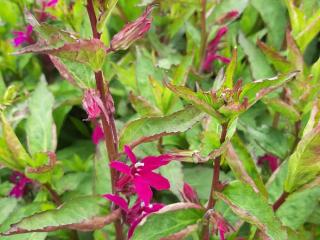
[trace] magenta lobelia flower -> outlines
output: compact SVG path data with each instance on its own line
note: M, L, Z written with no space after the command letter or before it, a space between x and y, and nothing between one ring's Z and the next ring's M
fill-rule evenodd
M15 47L18 47L20 45L25 44L25 43L29 44L33 43L32 35L31 37L33 31L33 27L31 25L27 25L25 31L14 31L13 33L15 37L14 36L13 43Z
M92 135L92 142L96 145L101 141L104 139L104 133L102 128L100 124L97 124L94 129Z
M152 19L147 18L150 16L150 15L154 7L155 6L151 5L146 8L146 9L142 16L138 18L138 19L131 23L128 23L120 32L115 35L114 36L111 41L110 48L111 50L116 51L121 49L124 50L128 48L133 42L143 37L146 32L150 30Z
M213 221L215 226L212 226L215 228L216 226L216 230L217 230L219 234L220 240L225 240L225 234L231 230L232 229L233 229L231 225L219 214L218 213L214 213L213 216L214 220ZM213 232L215 232L214 229Z
M147 206L149 205L151 199L153 194L151 188L152 187L158 190L166 190L170 188L170 184L168 180L159 174L152 171L164 165L168 164L173 157L172 155L166 154L158 156L149 156L144 158L138 162L136 157L132 151L129 146L125 146L124 151L132 163L130 166L120 161L112 161L110 164L111 167L122 173L122 175L119 179L116 185L117 189L122 192L125 189L129 189L129 193L136 193L141 201Z
M197 193L188 183L184 183L183 189L182 196L185 201L192 202L198 204L199 204L199 198Z
M98 103L100 100L98 93L93 89L87 89L84 94L84 97L82 101L83 106L88 115L88 119L91 120L99 117L101 113L101 110Z
M103 196L105 197L105 198L111 201L118 206L126 213L125 216L125 220L130 226L128 232L128 239L130 239L133 234L135 229L142 220L144 218L152 213L153 213L158 211L166 205L159 203L154 203L146 205L138 199L134 205L133 205L130 209L126 200L116 195L108 194L107 194Z
M267 164L272 172L274 172L279 166L279 159L275 156L274 156L271 154L265 154L265 155L259 158L257 163L261 166L265 163L267 163Z
M27 184L32 183L32 181L20 172L13 172L10 178L10 181L15 184L13 188L11 190L9 194L12 197L19 198L23 196L25 194L26 190Z
M218 50L218 46L223 36L227 33L228 29L227 27L223 27L219 29L218 30L216 36L211 41L208 45L206 52L206 55L204 61L202 65L202 70L206 72L210 72L211 71L212 63L216 60L218 60L222 62L227 64L230 63L230 59L219 55L217 52Z

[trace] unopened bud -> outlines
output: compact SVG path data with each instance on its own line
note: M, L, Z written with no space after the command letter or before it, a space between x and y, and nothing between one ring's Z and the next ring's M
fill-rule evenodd
M89 120L94 119L100 116L101 112L101 110L98 104L97 100L99 97L98 93L93 89L89 89L85 91L84 96L82 103L84 108L88 115L88 118Z
M153 9L154 5L149 5L146 9L142 16L140 17L135 21L128 24L118 33L112 38L111 42L110 47L112 51L122 50L126 50L133 42L143 37L146 32L150 29L152 20L148 18L151 13Z
M195 203L199 203L199 199L197 194L195 190L187 183L184 183L183 189L183 193L185 200L191 202Z

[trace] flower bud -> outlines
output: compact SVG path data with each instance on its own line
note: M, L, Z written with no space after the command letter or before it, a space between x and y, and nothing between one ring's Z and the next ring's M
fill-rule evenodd
M99 96L97 92L93 89L87 89L84 94L84 97L82 101L83 106L88 115L88 118L89 120L94 119L99 117L101 113L101 110L98 104L97 99L99 99Z
M143 15L140 17L135 21L126 25L122 30L113 37L111 41L110 48L113 51L121 50L125 50L135 41L143 37L146 32L150 29L152 20L148 18L152 11L154 6L152 5L147 7Z
M195 190L187 183L184 183L183 190L183 196L185 199L187 201L195 203L199 203L199 199L197 194Z

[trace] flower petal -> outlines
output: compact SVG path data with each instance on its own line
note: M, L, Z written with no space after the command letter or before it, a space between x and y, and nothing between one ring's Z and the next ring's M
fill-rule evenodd
M149 205L150 201L151 201L152 197L153 194L151 189L148 183L142 178L144 177L135 177L134 180L135 189L138 196L141 201L144 202L145 205Z
M129 146L125 145L124 147L124 151L127 156L131 161L134 165L137 161L137 160L135 155Z
M130 175L130 167L124 163L119 161L113 161L110 163L110 167L116 169L116 170L125 174Z
M103 195L104 198L109 200L118 206L125 211L128 212L128 205L126 201L126 200L119 196L111 194L107 194Z
M147 172L142 174L141 175L141 176L144 180L145 181L150 185L157 190L166 190L170 188L170 184L168 180L159 174L151 172Z
M144 171L151 171L169 163L173 158L173 156L169 154L162 154L164 155L156 156L149 156L142 159L141 162L144 163L143 170Z

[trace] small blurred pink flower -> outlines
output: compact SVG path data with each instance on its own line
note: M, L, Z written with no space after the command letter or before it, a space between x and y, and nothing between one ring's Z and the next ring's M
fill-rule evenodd
M117 182L116 187L121 191L127 187L127 185L135 187L133 188L129 188L136 193L141 201L145 203L145 205L149 205L153 194L151 188L152 187L158 190L165 190L170 188L170 184L168 180L159 174L152 171L158 168L169 163L173 156L166 154L158 156L149 156L144 158L138 162L136 157L132 151L129 146L125 146L124 151L132 163L130 166L120 161L111 161L110 166L123 174Z
M146 205L138 199L134 205L130 208L129 208L128 204L125 199L122 198L116 195L108 194L107 194L103 197L111 201L118 206L126 213L125 216L125 220L130 226L128 232L128 239L130 239L133 234L135 229L142 220L144 218L152 213L153 213L158 211L166 205L159 203L154 203Z
M279 166L279 159L275 156L271 154L265 154L265 155L259 158L257 163L258 163L259 166L263 166L263 165L265 162L273 173Z
M27 184L32 182L31 180L21 173L19 172L13 172L13 173L10 178L10 181L15 184L13 188L11 190L9 194L11 197L20 198L25 194Z
M92 142L96 145L101 141L104 139L104 133L102 127L101 128L100 124L97 124L94 129L92 135Z
M99 102L100 100L98 93L93 89L87 89L84 94L84 97L82 101L83 106L88 115L88 120L90 120L95 119L99 117L101 113L101 110L98 104L98 100Z
M206 55L202 66L202 70L206 72L210 72L212 67L212 63L216 60L218 60L222 62L227 64L230 63L230 59L219 55L217 52L218 50L218 46L223 36L227 33L228 29L227 27L223 27L219 29L218 30L215 37L210 41L206 50Z
M29 44L33 43L32 35L31 37L33 31L33 27L31 25L27 25L25 31L13 31L14 36L13 43L15 47L17 47L21 45L26 43Z
M154 6L148 6L143 14L143 15L133 22L129 23L118 33L112 38L110 46L110 49L114 51L121 50L125 50L135 41L143 37L146 32L150 30L152 19L148 18L152 11Z

